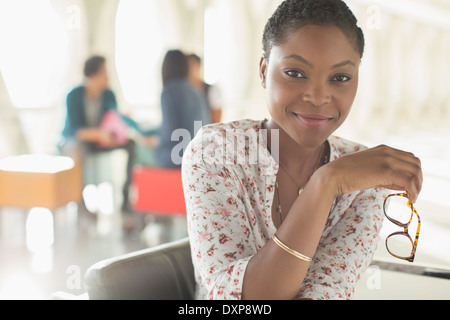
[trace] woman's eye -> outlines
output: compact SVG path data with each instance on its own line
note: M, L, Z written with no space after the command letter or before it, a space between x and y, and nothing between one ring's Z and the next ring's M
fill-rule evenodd
M350 76L344 75L339 75L335 76L332 80L338 82L347 82L351 80L352 78Z
M289 70L285 72L288 76L295 78L304 78L304 77L301 72L293 70Z

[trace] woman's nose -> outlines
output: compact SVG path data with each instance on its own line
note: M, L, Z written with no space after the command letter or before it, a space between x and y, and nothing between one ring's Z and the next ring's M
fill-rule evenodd
M326 86L320 83L311 83L306 89L302 95L302 100L305 102L311 103L312 105L316 107L320 107L327 104L331 102L331 94L327 88L326 87Z

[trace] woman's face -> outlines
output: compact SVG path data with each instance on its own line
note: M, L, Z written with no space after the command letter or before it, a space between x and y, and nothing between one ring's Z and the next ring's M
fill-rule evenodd
M344 122L352 106L357 90L360 55L354 48L353 44L339 28L326 26L306 25L291 33L283 44L272 47L269 60L262 58L260 64L260 74L266 89L269 111L275 126L281 129L297 143L305 147L312 148L319 146Z

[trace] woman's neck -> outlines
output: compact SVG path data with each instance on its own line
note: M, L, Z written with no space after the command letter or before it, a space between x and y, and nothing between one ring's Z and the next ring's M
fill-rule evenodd
M272 134L268 132L268 146L271 151L278 147L278 153L273 153L279 155L279 159L274 159L281 162L285 167L289 168L289 171L297 176L310 175L312 169L313 171L324 157L326 151L325 148L325 143L321 144L314 148L306 147L299 144L294 140L272 119L267 121L263 124L264 128L270 130L278 130L279 134L279 138L278 141L271 141Z

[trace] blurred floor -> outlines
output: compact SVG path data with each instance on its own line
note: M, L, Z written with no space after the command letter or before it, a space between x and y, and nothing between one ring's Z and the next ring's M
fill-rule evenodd
M29 211L11 208L0 208L0 299L50 299L54 292L61 291L76 295L84 294L83 277L88 268L93 264L104 259L179 239L187 236L185 216L169 217L135 214L125 216L117 210L109 211L98 210L97 214L91 214L72 203L52 213L44 209L36 209ZM122 230L124 221L128 228L133 225L138 229L130 232ZM108 209L108 203L115 203L111 197L103 203L104 209Z

